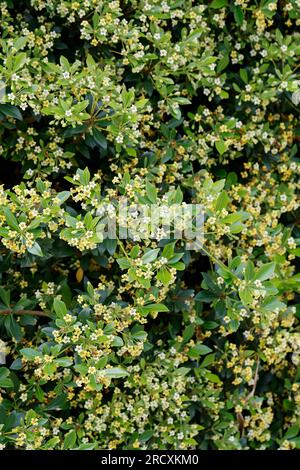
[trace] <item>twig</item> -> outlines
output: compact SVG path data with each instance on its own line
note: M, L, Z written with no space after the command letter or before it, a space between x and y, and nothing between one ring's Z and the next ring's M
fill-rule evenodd
M257 385L259 379L259 375L258 373L260 364L260 360L258 356L254 377L254 382L252 388L250 392L247 396L245 400L245 404L254 396ZM238 425L239 430L241 435L242 438L244 434L244 418L241 412L236 413L236 414Z
M252 389L246 398L246 402L251 398L254 396L255 392L259 377L258 373L260 364L260 360L258 356L257 364L254 377L254 381Z
M128 261L130 261L130 258L129 258L127 253L122 242L119 238L118 236L117 238L117 242L121 249Z
M8 315L12 314L19 315L30 315L44 317L50 317L50 314L46 312L41 311L29 310L19 310L8 309L4 310L0 310L0 315Z

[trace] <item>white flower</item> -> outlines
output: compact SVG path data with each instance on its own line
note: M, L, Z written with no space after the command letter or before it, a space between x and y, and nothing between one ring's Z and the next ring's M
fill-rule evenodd
M29 168L31 169L28 169L26 173L27 173L28 176L32 176L34 172L33 169Z
M293 93L291 98L294 105L295 103L296 107L300 102L300 91L297 91Z

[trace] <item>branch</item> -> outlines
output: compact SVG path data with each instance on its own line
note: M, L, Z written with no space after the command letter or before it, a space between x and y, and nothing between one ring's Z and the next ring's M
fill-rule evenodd
M252 389L246 398L246 402L251 398L254 396L256 389L257 383L259 379L259 376L258 371L259 373L260 360L258 356L257 364L254 377L254 381Z
M0 315L8 315L12 314L19 315L30 315L44 317L50 317L50 313L45 312L41 311L29 310L19 310L8 309L4 310L0 310Z
M257 363L254 376L253 386L250 392L247 396L245 400L245 404L254 396L259 378L259 374L260 360L258 356L257 361ZM244 418L242 414L238 412L236 415L239 429L241 435L243 438L244 432Z

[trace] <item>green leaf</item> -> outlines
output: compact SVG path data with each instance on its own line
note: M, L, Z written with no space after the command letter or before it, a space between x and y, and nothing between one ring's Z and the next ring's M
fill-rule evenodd
M244 305L248 305L252 303L253 299L253 289L250 288L250 287L246 287L244 288L240 288L239 290L239 294L240 298Z
M192 337L194 334L195 329L194 325L191 324L187 326L183 332L182 338L183 336L183 342L185 343L189 341Z
M129 260L125 257L121 258L119 258L118 257L117 262L121 268L122 269L126 269L130 268L131 265Z
M70 71L70 64L67 58L61 55L60 58L60 64L66 71Z
M232 224L239 221L246 220L248 216L249 215L245 212L240 211L232 214L230 214L228 215L222 219L222 222L228 224Z
M90 179L90 173L88 168L85 168L83 171L77 170L80 171L80 180L81 184L86 185L89 183Z
M172 278L172 276L168 269L164 266L160 268L156 276L157 279L162 282L163 285L165 286L169 284Z
M34 410L32 409L30 409L30 410L26 412L25 421L26 424L29 425L31 424L32 419L36 418L37 415L36 414Z
M212 373L208 371L204 371L204 374L206 378L210 381L214 383L221 384L222 382L219 377L215 374Z
M135 149L131 147L127 147L126 150L127 154L130 156L136 157L137 155L137 153Z
M180 368L176 368L174 372L174 375L179 376L184 376L188 374L191 370L190 368L186 367L178 367Z
M175 253L172 257L168 259L168 264L171 265L176 264L184 255L184 253Z
M209 7L214 9L218 9L222 8L226 6L228 6L228 0L214 0L210 3Z
M287 305L283 302L281 302L278 298L274 297L269 297L263 301L262 306L263 309L269 311L273 311L276 309L282 310L287 308Z
M78 114L82 112L82 111L86 109L86 108L89 103L87 99L76 104L72 107L72 110L73 114Z
M172 97L174 98L172 100L182 105L186 105L191 104L191 101L188 99L184 97L180 96L176 97Z
M169 312L169 309L164 305L159 303L157 304L149 304L145 306L141 307L139 307L139 309L142 313L159 312Z
M218 197L215 204L215 210L218 212L222 211L221 210L226 208L230 201L226 191L222 191Z
M205 355L213 351L212 350L212 349L200 343L198 343L198 344L191 348L190 349L188 353L188 356L193 359L196 358L197 358L202 355Z
M68 313L67 308L64 302L60 300L57 298L55 298L53 304L53 305L55 312L59 318L63 318Z
M162 257L167 258L168 260L173 257L174 253L174 249L176 242L172 242L167 244L166 244L163 249L162 253Z
M68 408L67 396L65 393L61 393L55 397L49 404L45 406L45 410L47 411L54 410L63 410Z
M9 378L10 372L7 368L3 367L1 367L0 370L0 388L9 388L13 387L13 381Z
M177 262L172 264L172 268L174 268L179 271L184 271L186 267L184 263L182 262Z
M156 259L160 250L161 249L157 248L155 249L151 249L146 252L142 257L141 260L144 265L152 262Z
M175 204L181 204L183 200L183 193L180 187L176 187L178 188L175 191L174 196L172 202Z
M135 326L131 331L130 333L132 338L137 341L144 341L147 337L147 333L142 329L137 329ZM140 328L140 326L137 327Z
M287 431L284 436L284 439L291 439L297 436L299 432L300 429L298 425L292 425Z
M169 100L168 103L168 109L170 113L175 119L179 121L181 118L181 112L180 108L179 108L177 103L172 100Z
M140 285L146 289L150 289L151 285L150 279L147 279L143 277L137 277L137 279Z
M241 69L240 72L240 76L244 83L247 84L248 82L248 77L247 70L245 69Z
M107 149L107 145L108 147L107 141L103 134L97 128L93 128L93 136L96 142L99 146L105 150Z
M0 297L4 304L8 307L10 307L10 291L6 290L1 286L0 287Z
M129 374L126 370L120 367L115 367L111 368L108 368L101 371L106 377L113 378L120 378L128 376Z
M96 441L95 443L85 443L81 444L77 447L76 447L75 451L77 450L81 451L79 450L94 450L94 449L97 445Z
M47 441L42 447L42 449L46 450L48 449L52 449L60 442L60 438L57 436L55 436Z
M64 203L70 196L71 195L70 191L62 191L57 194L57 197L60 201L60 203Z
M26 359L30 360L30 361L35 359L37 357L41 357L42 355L43 354L39 351L34 349L28 348L24 348L20 350L20 352Z
M219 61L217 67L217 72L219 73L225 69L229 64L229 58L228 54L225 54Z
M135 245L131 250L130 253L130 257L133 259L137 258L137 257L139 253L140 249L139 245Z
M124 344L124 342L122 338L118 336L115 336L112 342L111 341L111 346L116 347L122 347Z
M44 256L40 246L36 241L33 246L29 248L27 248L27 251L32 254L37 256L42 257Z
M231 234L235 234L239 233L243 230L245 226L241 222L237 222L235 223L230 225L230 232Z
M28 38L25 36L17 38L14 42L14 49L18 50L22 49L25 45L27 41Z
M26 62L27 58L27 56L25 52L20 52L22 53L17 54L14 59L13 67L13 71L15 72L23 67Z
M249 260L246 265L245 270L244 276L246 281L249 281L253 279L255 273L253 261Z
M264 281L271 278L275 272L276 264L277 263L271 262L264 265L257 270L255 275L255 279L262 281Z
M73 364L73 360L70 358L66 357L63 357L55 359L55 363L59 366L64 367L69 367Z
M47 375L52 376L57 370L57 365L54 363L46 363L43 368L43 372Z
M227 174L226 181L226 188L230 188L232 186L237 183L238 179L238 177L236 173L234 172L230 172Z
M13 314L9 315L5 318L4 323L6 329L9 334L18 341L22 340L23 334L22 330L19 324L15 319L13 315L11 315Z
M154 204L157 202L157 190L155 186L147 180L146 181L146 194L149 200Z
M10 366L10 369L13 370L21 370L23 365L22 366L22 361L20 357L18 357L18 358L14 360Z
M220 155L223 155L226 150L227 150L227 146L223 140L218 140L220 141L215 142L215 146L218 151Z
M207 355L201 363L199 367L201 368L205 368L213 363L214 363L215 359L215 354L213 353L208 355Z
M233 8L234 17L236 22L239 26L242 26L244 18L243 10L242 9L239 5L235 5Z
M64 439L63 448L64 450L71 449L73 448L76 442L77 435L75 430L70 430L66 435Z
M3 211L6 218L7 224L15 231L20 232L20 229L16 218L8 207L5 207Z
M296 438L292 438L292 442L294 443L296 449L300 449L300 437L294 437Z
M148 102L150 100L146 99L141 99L137 101L136 100L135 104L138 109L142 109Z
M140 442L142 442L143 443L148 441L153 436L154 432L155 431L149 430L147 430L143 432L139 438Z
M123 84L123 89L121 94L122 98L122 101L125 108L127 108L133 103L134 99L134 91L132 90L127 91L124 85Z
M9 104L0 104L0 112L6 116L8 116L18 120L22 120L23 118L21 113L19 109L16 107Z
M115 253L117 245L117 240L113 239L106 238L103 243L105 247L111 256Z

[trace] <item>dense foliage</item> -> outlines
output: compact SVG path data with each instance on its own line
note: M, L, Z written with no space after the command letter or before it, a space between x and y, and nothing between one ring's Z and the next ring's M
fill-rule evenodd
M300 447L300 337L297 298L300 277L296 273L299 233L297 192L300 168L298 155L300 91L299 60L300 48L300 0L77 0L1 0L0 78L2 82L0 113L0 261L0 353L7 358L0 367L0 448L35 449L288 449ZM195 250L187 250L187 240L156 239L105 239L101 210L106 203L116 205L125 195L131 204L150 205L157 202L202 204L205 213L204 244ZM129 224L137 223L131 214Z

